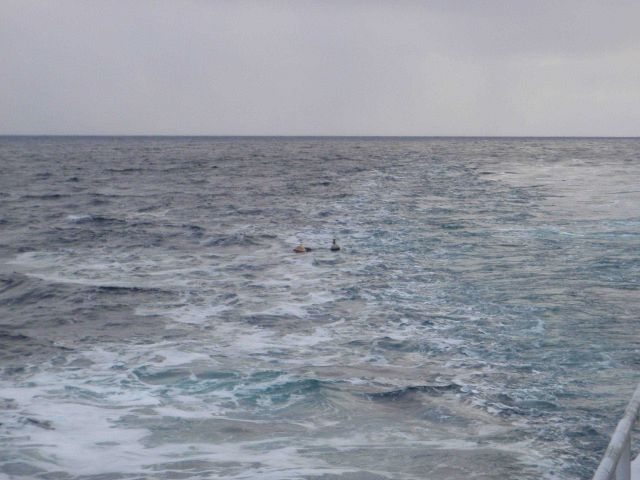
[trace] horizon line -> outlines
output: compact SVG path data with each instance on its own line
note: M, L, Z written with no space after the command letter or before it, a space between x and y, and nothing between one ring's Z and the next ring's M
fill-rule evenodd
M26 134L0 133L0 137L84 137L105 138L122 137L145 138L256 138L376 138L403 139L401 138L426 139L442 138L479 139L530 139L640 139L640 135L629 136L625 135L514 135L338 135L324 135L302 134L293 135L281 134L170 134L45 134Z

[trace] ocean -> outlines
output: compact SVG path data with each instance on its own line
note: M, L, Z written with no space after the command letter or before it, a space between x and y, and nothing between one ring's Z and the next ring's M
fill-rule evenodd
M640 139L446 138L0 137L0 477L66 480L185 479L314 479L318 480L449 479L590 479L640 376ZM303 255L291 251L299 242L314 249ZM328 250L334 237L342 248L338 253Z

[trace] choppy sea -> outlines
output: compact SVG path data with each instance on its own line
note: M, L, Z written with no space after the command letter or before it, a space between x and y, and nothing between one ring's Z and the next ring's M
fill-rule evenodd
M66 480L191 479L306 479L329 480L436 479L589 479L640 376L640 139L333 138L1 137L0 142L0 477ZM300 241L314 250L303 255L291 252ZM333 237L343 247L339 253L328 251Z

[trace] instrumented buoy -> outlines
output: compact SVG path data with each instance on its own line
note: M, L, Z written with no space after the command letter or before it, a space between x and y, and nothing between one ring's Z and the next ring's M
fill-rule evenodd
M330 248L331 251L338 251L340 250L340 246L337 243L336 239L334 237L332 244Z

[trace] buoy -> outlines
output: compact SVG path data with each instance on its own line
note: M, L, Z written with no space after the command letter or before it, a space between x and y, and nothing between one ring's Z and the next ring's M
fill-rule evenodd
M332 251L338 251L340 250L340 246L336 243L336 239L333 239L333 242L330 249Z
M296 253L304 253L308 250L303 246L305 245L301 244L299 245L292 250Z

